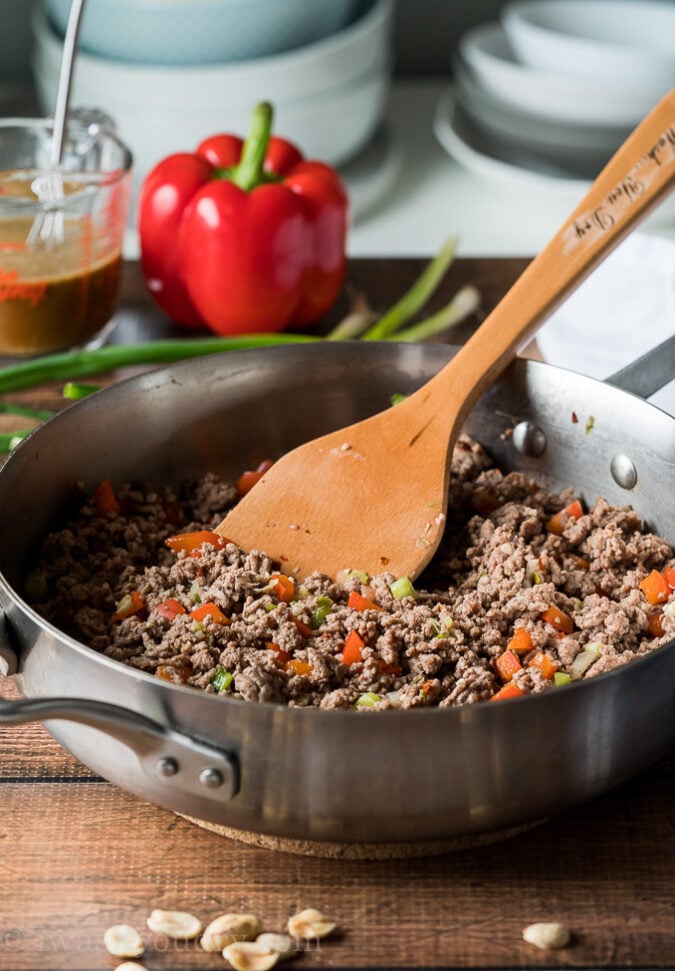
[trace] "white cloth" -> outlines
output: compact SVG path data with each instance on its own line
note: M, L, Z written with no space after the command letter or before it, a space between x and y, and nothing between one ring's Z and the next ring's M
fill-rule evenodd
M555 313L537 334L537 343L545 361L597 378L606 378L675 333L675 243L665 238L641 233L635 233L628 237ZM673 381L650 398L651 402L675 416L675 373Z

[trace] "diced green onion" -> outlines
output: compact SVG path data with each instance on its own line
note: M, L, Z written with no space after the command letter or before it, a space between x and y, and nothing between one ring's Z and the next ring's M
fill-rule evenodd
M120 599L117 603L115 609L115 614L123 614L130 609L133 605L133 600L131 595L127 594Z
M205 628L204 624L197 620L193 620L192 627L192 633L204 632Z
M219 664L216 668L211 683L218 693L222 693L229 689L234 679L234 675Z
M565 685L571 683L572 679L570 674L562 672L555 672L553 678L553 682L554 686L560 686Z
M327 617L332 611L333 603L332 599L326 596L318 596L316 606L312 612L310 625L313 629L317 629L325 621Z
M277 604L269 602L265 604L265 608L264 608L267 613L272 612L276 609L277 605Z
M406 575L394 581L390 586L390 590L394 599L402 599L406 597L416 597L416 592L410 580Z
M590 642L574 659L570 667L570 673L573 680L580 679L596 660L600 655L603 645L599 642Z
M64 386L62 391L63 397L72 400L80 400L100 390L100 386L96 385L83 384L74 382L67 382Z
M542 580L540 575L537 571L533 571L532 577L534 585L538 585L542 583Z
M354 704L354 707L360 708L373 707L378 702L382 700L380 696L373 692L366 692L360 696Z
M0 454L4 454L10 452L20 444L22 440L28 436L31 433L32 429L28 429L20 431L7 433L0 433Z
M365 585L369 583L370 577L366 572L355 569L345 569L338 572L336 578L337 582L344 586L350 579L355 578Z
M196 579L192 584L189 591L189 595L192 601L198 604L202 602L201 595L201 589Z
M405 400L409 396L401 393L395 393L391 395L390 401L392 406L399 404Z
M452 617L446 616L443 620L443 625L441 628L439 624L439 630L436 636L438 638L444 638L448 636L449 632L453 629L454 623Z

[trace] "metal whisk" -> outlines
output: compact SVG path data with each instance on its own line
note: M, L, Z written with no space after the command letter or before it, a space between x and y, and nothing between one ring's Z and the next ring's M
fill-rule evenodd
M53 133L49 162L50 172L34 179L31 187L44 207L33 221L27 240L29 246L41 245L48 247L62 244L64 240L64 217L62 207L64 192L62 169L65 136L72 85L74 62L81 19L85 0L72 0L64 42L54 114Z

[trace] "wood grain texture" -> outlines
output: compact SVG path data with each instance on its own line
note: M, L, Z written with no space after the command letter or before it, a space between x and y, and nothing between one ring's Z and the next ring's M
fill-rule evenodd
M243 845L217 836L136 798L98 778L57 745L39 724L0 729L0 971L103 971L117 964L103 949L102 934L114 922L127 921L138 928L150 942L143 962L152 971L228 967L219 955L206 955L198 947L157 940L145 929L145 919L154 906L192 910L205 920L229 908L256 911L270 929L281 928L293 910L313 905L336 917L341 934L307 950L290 968L449 969L559 969L675 969L675 753L618 790L508 840L484 847L431 859L357 862L306 858ZM522 269L526 261L459 261L453 268L440 304L465 282L481 287L488 310ZM421 261L355 261L350 267L350 279L386 307L421 268ZM161 322L145 300L137 267L127 267L124 311L136 337L157 336ZM522 928L532 921L550 919L565 922L575 934L572 946L558 953L538 952L521 940ZM59 402L58 387L21 394L27 403ZM0 695L16 696L13 681L0 679Z

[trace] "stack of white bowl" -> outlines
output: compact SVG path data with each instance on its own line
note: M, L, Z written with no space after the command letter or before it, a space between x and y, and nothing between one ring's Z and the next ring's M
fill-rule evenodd
M461 135L466 142L473 138L473 148L516 167L576 180L593 178L629 132L675 83L675 3L655 0L518 0L505 4L499 22L488 23L472 29L460 39L454 64L455 96L453 123L455 140L462 124Z
M192 151L203 138L224 131L246 134L253 105L266 99L275 107L274 132L295 142L306 155L338 166L357 155L375 134L384 113L391 71L391 26L394 0L174 0L92 0L84 10L71 104L101 109L116 121L118 132L134 152L136 189L153 164L174 151ZM52 113L70 0L40 0L33 17L33 74L41 109Z

